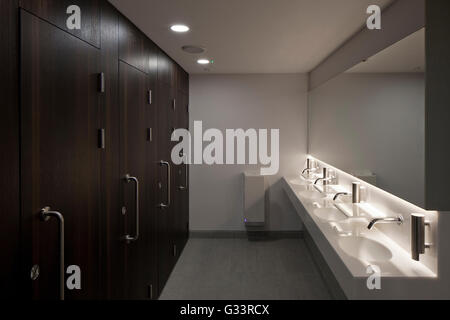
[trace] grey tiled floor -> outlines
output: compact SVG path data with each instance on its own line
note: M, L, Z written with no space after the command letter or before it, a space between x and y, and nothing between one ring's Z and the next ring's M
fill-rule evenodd
M246 299L257 300L291 300L314 299L332 299L312 259L304 241L300 239L290 239L250 242L245 239L190 239L185 248L161 295L160 299L215 300L242 300Z

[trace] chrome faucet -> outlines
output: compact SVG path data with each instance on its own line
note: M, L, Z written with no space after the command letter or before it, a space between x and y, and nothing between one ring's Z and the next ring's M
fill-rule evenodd
M306 172L310 173L315 171L318 169L316 168L306 168L302 171L301 175L302 173L302 175Z
M306 172L310 173L316 171L317 169L317 167L315 167L315 162L311 159L308 158L306 162L306 168L303 170L301 174L303 175Z
M359 182L353 182L352 185L352 194L351 192L352 198L352 202L353 204L360 203L361 201L361 187ZM350 195L350 193L346 192L340 192L334 195L333 201L335 201L338 197Z
M387 223L397 223L398 225L402 225L404 221L404 220L403 216L399 215L395 217L380 218L376 218L371 220L367 228L370 230L377 224L382 223L386 224Z
M327 182L331 181L333 179L332 177L328 177L328 170L325 166L323 169L323 177L319 178L315 180L314 185L316 185L319 181L323 181L324 185L328 183Z
M333 197L333 201L335 201L338 197L342 196L346 196L350 194L346 192L340 192L338 193Z

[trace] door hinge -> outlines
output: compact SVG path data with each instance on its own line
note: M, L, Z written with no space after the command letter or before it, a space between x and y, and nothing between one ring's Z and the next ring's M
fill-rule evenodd
M152 142L153 138L152 132L152 128L147 128L147 141Z
M105 128L104 130L103 128L98 130L98 148L103 149L105 149Z
M105 74L102 72L101 72L98 77L99 81L98 83L99 89L98 89L100 93L104 93L105 91Z
M148 90L148 104L151 105L152 103L152 90Z

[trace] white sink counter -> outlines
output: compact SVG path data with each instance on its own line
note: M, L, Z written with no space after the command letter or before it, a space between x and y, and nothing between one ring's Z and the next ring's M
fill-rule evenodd
M381 299L398 298L402 299L419 298L431 298L430 290L437 280L437 275L424 264L411 259L410 253L378 229L376 225L371 231L367 227L371 218L387 216L368 203L354 204L332 200L333 194L345 190L340 186L330 186L327 194L322 193L310 182L299 176L283 178L283 187L307 229L346 295L350 299ZM369 290L367 286L367 279L371 274L366 271L370 265L378 266L381 271L381 290ZM337 210L335 205L336 203L341 210ZM323 210L319 208L333 208ZM330 218L325 218L328 213ZM337 212L342 213L341 217Z

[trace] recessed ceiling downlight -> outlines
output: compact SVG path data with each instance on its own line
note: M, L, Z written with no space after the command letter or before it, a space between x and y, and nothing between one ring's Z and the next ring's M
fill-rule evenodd
M210 63L210 60L206 59L201 59L197 60L197 63L202 65L206 65Z
M205 52L205 49L199 46L190 45L186 45L182 47L182 50L188 53L193 54L200 54Z
M175 24L177 25L173 25L170 27L172 31L180 33L183 33L188 31L191 29L188 26L180 24Z

